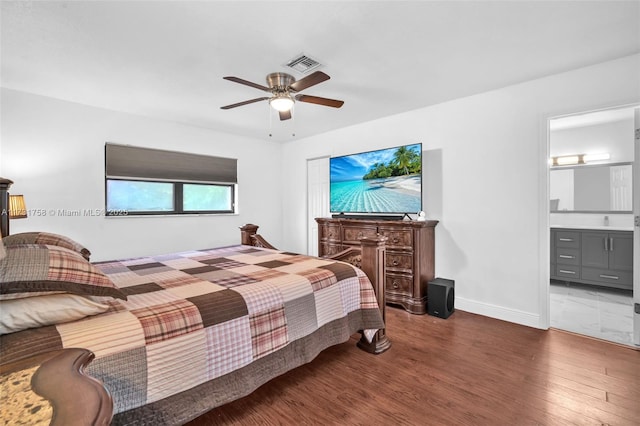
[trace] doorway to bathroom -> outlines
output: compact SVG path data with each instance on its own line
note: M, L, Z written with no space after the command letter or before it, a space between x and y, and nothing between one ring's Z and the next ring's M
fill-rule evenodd
M634 201L640 189L634 186L635 160L635 115L638 105L552 118L549 122L549 144L550 158L549 183L550 205L550 323L551 327L627 345L634 346Z

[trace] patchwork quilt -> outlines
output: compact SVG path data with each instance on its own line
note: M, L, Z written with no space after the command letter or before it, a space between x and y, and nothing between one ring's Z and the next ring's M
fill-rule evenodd
M300 352L299 345L330 334L330 341L313 343L320 349L346 340L356 331L365 330L369 336L384 326L371 283L362 271L346 263L275 250L240 245L227 247L99 263L93 264L108 276L129 300L108 299L110 308L107 312L75 321L0 336L1 359L4 363L63 347L79 347L91 350L97 358L87 368L88 373L104 382L114 399L114 413L121 413L165 399L242 369L262 359L286 362L274 355L287 348ZM290 368L300 365L301 359L293 360Z

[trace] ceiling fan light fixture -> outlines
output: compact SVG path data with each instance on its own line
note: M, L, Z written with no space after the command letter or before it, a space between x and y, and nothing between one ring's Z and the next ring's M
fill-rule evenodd
M299 92L323 82L329 80L329 76L321 71L316 71L297 81L291 74L279 72L268 74L266 78L267 86L260 85L237 77L231 76L222 77L223 79L255 88L266 92L270 92L270 97L265 96L236 103L220 107L221 109L226 110L267 100L273 109L278 111L280 120L283 121L291 119L293 106L296 101L329 107L338 108L342 107L344 101L320 97L316 96L304 95Z
M271 107L280 112L290 111L293 106L294 101L289 94L278 94L269 100Z

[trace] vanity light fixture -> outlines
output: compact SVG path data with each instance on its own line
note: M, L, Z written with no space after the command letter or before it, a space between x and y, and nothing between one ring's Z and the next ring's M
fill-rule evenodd
M561 156L551 157L550 162L551 166L559 166L576 165L589 163L593 162L606 160L610 159L610 153L599 153L597 154L578 154Z
M600 153L596 154L585 154L583 157L585 163L608 160L610 159L610 154L608 153Z
M584 164L583 155L568 155L566 156L562 156L552 157L551 166L562 166L580 164Z

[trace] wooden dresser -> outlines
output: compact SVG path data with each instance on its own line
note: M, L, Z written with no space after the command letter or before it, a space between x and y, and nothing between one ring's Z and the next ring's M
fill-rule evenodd
M332 255L350 247L360 247L360 238L381 235L388 237L386 248L385 294L387 304L399 304L410 313L419 314L426 314L427 283L434 278L435 252L435 227L439 221L421 221L379 220L336 218L315 218L318 225L318 248L319 256Z

